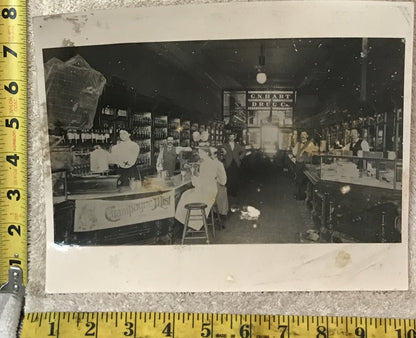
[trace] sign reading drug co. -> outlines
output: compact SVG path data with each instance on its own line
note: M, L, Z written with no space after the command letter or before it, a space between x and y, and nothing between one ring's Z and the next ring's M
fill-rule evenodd
M247 91L247 106L248 110L253 110L276 109L292 109L294 102L294 91Z

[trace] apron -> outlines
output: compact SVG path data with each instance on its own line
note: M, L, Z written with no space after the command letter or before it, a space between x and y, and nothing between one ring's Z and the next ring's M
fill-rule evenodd
M204 160L200 165L200 171L198 177L193 178L192 183L194 184L194 188L185 191L180 198L176 210L175 217L180 223L184 224L187 211L184 206L189 203L203 203L208 206L205 210L207 218L217 195L216 168L216 163L211 159L209 160ZM202 221L196 220L191 220L188 225L191 228L198 231L203 227ZM191 213L196 215L196 212Z

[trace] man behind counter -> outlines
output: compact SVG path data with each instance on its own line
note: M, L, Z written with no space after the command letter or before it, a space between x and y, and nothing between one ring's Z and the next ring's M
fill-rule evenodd
M168 137L166 141L166 145L162 147L157 159L156 167L158 172L167 171L170 177L174 175L176 164L176 159L178 154L183 151L192 151L192 148L186 147L174 146L174 141L173 137Z
M122 129L119 133L120 140L111 149L110 162L117 165L117 172L120 176L120 185L124 186L129 185L130 179L138 180L140 177L139 172L137 168L136 163L140 150L140 148L138 144L130 139L130 135L127 131Z
M354 128L350 130L350 135L351 141L344 148L344 150L347 150L352 151L354 157L358 155L358 151L368 151L370 150L368 142L364 140L359 136L361 136L359 130L355 128Z
M297 142L293 150L293 154L296 160L295 166L295 185L296 183L295 199L299 200L303 200L307 197L305 193L307 180L304 172L305 168L305 164L310 158L313 153L319 149L309 140L309 136L307 132L303 130L300 135L300 142Z

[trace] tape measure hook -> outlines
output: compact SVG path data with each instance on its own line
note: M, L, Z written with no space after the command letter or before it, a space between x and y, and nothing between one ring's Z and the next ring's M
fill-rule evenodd
M18 267L17 266L13 266L9 268L9 272L8 273L9 277L8 282L7 282L3 285L0 288L0 293L11 293L17 295L15 296L23 297L25 292L25 289L23 283L23 274L22 270Z

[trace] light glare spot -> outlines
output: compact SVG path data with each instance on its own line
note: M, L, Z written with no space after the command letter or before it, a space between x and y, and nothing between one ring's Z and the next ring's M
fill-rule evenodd
M351 187L348 185L344 185L346 186L342 186L341 189L341 193L345 195L346 194L350 192L351 191Z

